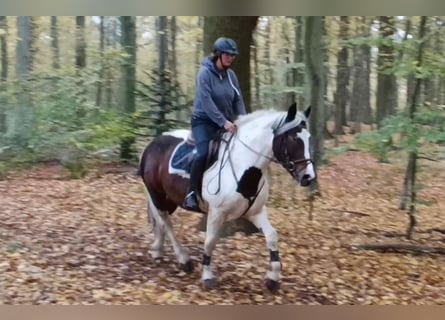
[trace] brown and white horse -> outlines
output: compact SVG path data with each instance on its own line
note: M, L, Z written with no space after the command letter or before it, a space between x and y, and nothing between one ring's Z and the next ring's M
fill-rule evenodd
M270 252L271 269L266 274L266 286L273 291L279 287L281 266L278 249L278 236L276 230L270 223L266 206L270 188L267 173L269 165L272 161L280 163L301 186L308 186L316 177L309 151L309 142L310 134L307 127L310 107L303 112L298 112L294 103L287 112L271 111L257 111L239 118L236 122L238 130L234 135L228 132L223 134L216 161L204 172L202 188L202 209L207 215L207 224L202 265L202 282L208 288L215 287L216 281L211 268L211 257L218 239L218 232L223 223L243 216L254 224L265 236L267 246ZM187 272L193 272L193 267L188 252L175 236L170 216L183 201L186 194L189 179L171 171L170 162L172 154L178 144L185 141L188 131L180 130L157 136L145 149L141 158L139 172L148 191L148 214L153 226L154 240L152 247L152 257L157 258L162 256L165 234L170 238L176 256L182 269Z

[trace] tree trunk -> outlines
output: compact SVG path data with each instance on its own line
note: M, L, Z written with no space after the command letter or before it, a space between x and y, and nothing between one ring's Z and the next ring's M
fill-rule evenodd
M410 221L409 226L407 232L407 239L411 239L416 223L416 174L417 150L417 145L414 150L409 152L409 161L406 174L406 183L405 187L409 186L411 195L410 200L410 208L409 213ZM423 58L425 42L425 29L427 17L422 16L419 28L419 39L420 41L418 49L417 58L417 69L421 68L423 64ZM416 111L420 93L422 80L420 76L418 76L415 81L415 85L414 90L410 104L409 109L409 114L411 121L414 121L414 115ZM406 193L406 190L403 191Z
M350 72L348 64L348 48L345 44L349 37L349 16L340 16L340 26L339 37L343 43L341 44L341 48L338 53L337 64L337 77L336 90L334 99L335 111L335 126L334 133L338 135L343 133L344 135L343 126L347 125L346 118L346 108L349 98L349 93L348 89Z
M259 65L258 49L257 40L255 39L253 40L254 44L252 47L252 55L253 63L254 71L253 69L254 89L254 97L255 97L253 102L252 104L257 107L251 109L257 109L261 107L262 106L261 95Z
M52 67L55 69L59 69L60 67L60 52L59 43L58 22L58 17L56 16L51 16L51 47L53 55L52 63Z
M354 123L352 130L354 132L361 132L361 123L367 121L371 117L370 96L370 47L366 44L359 44L354 47L353 52L354 55L353 60L353 78L352 91L350 105L350 112L349 117ZM358 26L357 25L358 30L357 35L363 37L369 37L369 25L368 25L365 17L362 17L357 20Z
M0 16L0 49L1 63L0 86L0 92L6 92L6 82L8 78L8 46L7 37L8 33L7 16ZM6 115L6 111L3 107L2 109L1 106L7 106L7 97L1 97L0 99L0 134L5 133L7 129L6 120L7 120Z
M309 89L307 94L312 108L310 120L310 128L312 136L311 145L311 154L313 157L315 169L323 162L324 149L323 145L324 141L325 119L324 94L324 84L323 51L324 49L322 39L323 30L322 16L309 16L305 18L305 57L306 73L308 82L307 84ZM309 188L309 193L311 196L315 192L319 192L319 185L317 180Z
M20 91L17 97L17 107L12 114L10 112L8 127L8 134L12 137L17 138L18 146L25 147L28 140L31 136L33 125L33 103L31 94L29 78L33 69L33 63L35 50L34 47L34 24L31 16L17 16L17 35L16 58L16 74L20 82Z
M282 25L282 36L285 40L284 49L283 47L285 58L285 62L287 66L291 64L291 51L292 45L291 40L288 35L288 26L287 22ZM286 89L290 89L294 87L293 80L293 70L290 68L285 71L284 76L285 77L284 81L286 85ZM294 101L294 94L289 91L285 95L281 100L285 100L279 105L283 105L287 107L291 105Z
M250 78L250 47L252 44L252 34L257 24L258 16L206 16L204 19L204 50L207 55L213 51L213 44L217 38L223 36L231 38L235 40L238 46L240 54L237 57L234 63L233 68L238 77L247 112L251 112Z
M110 108L113 104L113 87L112 85L113 81L113 77L111 69L108 61L107 61L105 73L105 103L107 108ZM116 34L116 20L115 22L116 17L107 17L105 21L105 31L106 35L105 40L105 46L108 48L115 48L114 41L114 34Z
M168 30L167 23L167 16L159 16L157 21L158 37L158 71L159 95L158 99L159 103L158 108L156 111L156 135L160 134L166 129L165 125L165 121L167 110L167 97L166 66L168 59L168 38L167 34Z
M124 113L131 116L135 111L135 96L136 74L136 54L137 50L136 41L136 18L132 16L120 16L121 24L121 45L125 52L126 56L122 65L122 94L121 99ZM120 156L122 160L127 161L136 159L133 149L135 140L134 136L125 138L121 142L121 147Z
M96 106L100 106L102 103L102 96L104 77L105 70L104 65L105 61L104 61L105 39L105 37L104 16L100 16L100 27L99 25L100 39L99 49L100 59L100 69L98 75L97 87L96 98Z
M397 109L397 83L395 74L391 72L391 68L394 66L395 52L394 53L393 37L395 33L394 17L390 16L380 16L379 20L380 26L381 45L379 45L378 62L378 75L377 98L376 105L377 113L377 117L376 121L378 126L380 126L383 119L389 115L395 114Z
M85 27L85 17L83 16L76 16L76 35L75 58L76 66L79 70L86 67L86 50Z
M303 64L304 64L304 52L303 48L304 38L303 28L304 24L303 19L300 15L296 19L296 24L295 35L296 41L295 48L294 63L299 65L294 69L294 86L302 91L305 85L305 76ZM304 109L305 100L304 98L304 94L300 94L296 93L294 98L300 108Z
M170 81L174 89L175 89L172 96L172 105L177 106L179 103L179 94L180 90L178 80L178 72L176 56L176 28L177 30L176 21L176 17L174 16L170 18L170 50L168 50L168 58L169 58L168 62L170 73ZM178 120L180 115L178 111Z

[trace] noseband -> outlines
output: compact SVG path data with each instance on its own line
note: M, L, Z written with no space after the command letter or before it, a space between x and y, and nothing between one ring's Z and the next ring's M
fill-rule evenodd
M286 146L284 150L284 160L282 161L277 161L281 164L290 172L293 177L298 179L298 176L300 172L306 169L309 164L313 164L313 160L310 158L303 158L295 160L292 160L289 156L287 145ZM297 169L297 165L301 164L302 163L306 163L304 164L306 165L299 169Z

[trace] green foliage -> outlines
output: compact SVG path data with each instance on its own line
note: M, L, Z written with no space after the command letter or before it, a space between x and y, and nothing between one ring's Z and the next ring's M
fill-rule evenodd
M357 146L358 147L371 152L377 155L381 161L387 161L388 154L391 150L398 149L402 149L410 152L414 152L418 153L419 148L422 144L431 143L445 144L445 112L438 108L435 109L423 107L417 112L412 120L405 114L401 114L385 118L380 129L375 131L358 135Z
M178 115L190 110L189 106L191 103L182 92L178 83L173 80L169 71L160 74L158 70L151 70L153 71L144 73L148 80L137 82L136 96L141 106L135 115L134 120L142 134L147 135L155 135L156 133L168 131L168 130L181 127L189 128L189 117L185 116L185 122L179 119Z
M33 163L41 161L56 160L62 163L71 173L72 177L81 177L86 173L84 161L94 158L107 156L107 160L113 160L117 158L117 150L120 140L133 134L129 117L108 109L91 104L87 98L88 93L82 88L89 87L94 87L95 80L94 73L87 70L82 75L74 70L64 70L57 74L35 76L27 85L32 85L32 92L33 106L32 110L33 124L25 138L10 132L0 135L0 143L3 147L0 151L0 158L10 163L25 162ZM8 91L9 110L13 115L15 106L14 101L19 93L16 83L11 82Z

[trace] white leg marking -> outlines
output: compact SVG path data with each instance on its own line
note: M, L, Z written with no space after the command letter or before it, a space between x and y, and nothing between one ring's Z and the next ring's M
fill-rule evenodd
M166 211L161 211L156 208L153 203L150 196L149 199L149 214L155 222L154 230L155 239L153 243L152 251L151 253L153 258L157 258L163 255L163 246L166 233L167 234L173 246L173 248L178 260L181 264L188 262L190 260L189 255L187 251L180 243L177 239L174 233L172 224L169 213Z
M210 210L207 218L206 235L204 246L204 255L211 257L214 249L218 240L219 231L221 226L224 221L223 217L222 217L218 211ZM201 280L213 279L213 275L211 266L211 262L209 265L203 265L202 276Z
M269 250L278 253L278 235L276 230L271 224L269 220L267 212L267 208L264 206L259 214L246 217L258 228L261 229L266 239L266 243ZM281 265L280 261L271 261L271 270L267 272L266 277L271 280L280 281Z

